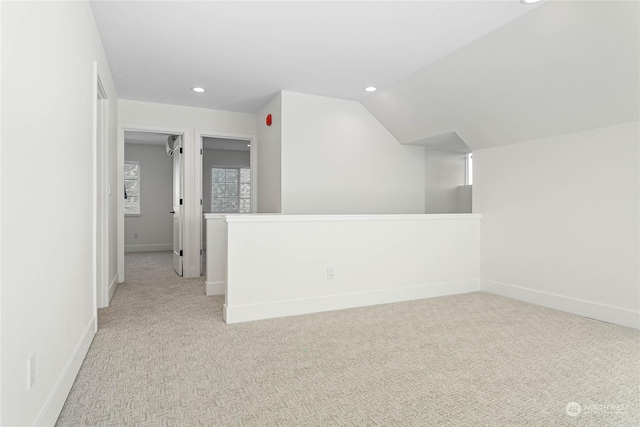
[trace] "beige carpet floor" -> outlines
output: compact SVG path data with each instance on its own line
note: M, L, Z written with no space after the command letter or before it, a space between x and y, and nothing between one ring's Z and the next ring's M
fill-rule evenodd
M555 425L640 426L640 331L634 330L479 292L470 294L230 325L222 321L223 297L205 297L202 279L181 279L172 272L170 253L142 253L127 255L127 281L119 287L109 308L100 311L98 332L60 416L58 426L427 426L551 426ZM566 414L569 402L579 403L581 412L573 417Z

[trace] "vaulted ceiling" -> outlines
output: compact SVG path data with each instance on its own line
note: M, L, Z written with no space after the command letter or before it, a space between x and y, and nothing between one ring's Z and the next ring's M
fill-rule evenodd
M640 11L638 2L598 1L551 1L489 34L457 50L381 91L363 103L401 143L427 143L441 139L441 135L454 131L472 150L530 140L639 120L640 101Z
M286 1L282 2L262 1L95 1L91 4L120 98L251 113L255 113L276 93L283 90L362 101L372 94L362 91L367 86L387 87L427 65L532 10L536 6L524 6L518 0L502 1ZM189 90L196 85L208 90L200 95Z
M427 144L449 134L476 149L637 120L639 113L639 14L637 1L572 1L550 0L530 7L517 0L489 1L448 1L233 2L229 1L95 1L91 3L120 98L243 112L255 113L279 91L285 90L361 101L401 143ZM189 89L196 85L208 89L201 95ZM362 88L372 85L380 90L368 94Z

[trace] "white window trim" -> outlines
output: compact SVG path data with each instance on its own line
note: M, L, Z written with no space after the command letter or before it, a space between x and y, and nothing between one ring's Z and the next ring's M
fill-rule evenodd
M126 212L126 208L125 211L125 216L141 216L141 170L140 161L126 161L123 163L128 164L136 164L138 167L138 178L137 176L138 184L138 195L137 212ZM124 180L126 183L127 179L125 176Z

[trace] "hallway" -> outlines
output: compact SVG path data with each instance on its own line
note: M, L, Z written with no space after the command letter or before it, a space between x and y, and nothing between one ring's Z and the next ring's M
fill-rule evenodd
M101 425L175 425L195 424L198 419L207 419L208 405L203 405L203 385L209 378L217 376L210 365L219 351L214 340L208 338L220 334L225 325L222 320L222 305L225 297L205 297L204 292L204 278L186 279L176 275L172 267L172 252L143 252L126 254L126 282L120 284L108 308L99 310L99 329L58 421L58 426ZM185 410L191 418L184 418Z

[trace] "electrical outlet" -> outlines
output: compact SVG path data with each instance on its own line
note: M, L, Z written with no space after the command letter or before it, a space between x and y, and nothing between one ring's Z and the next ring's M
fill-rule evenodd
M36 382L36 357L34 354L30 355L28 359L27 370L27 376L28 380L27 385L27 391L31 390L34 386Z
M334 279L334 268L332 267L328 267L327 270L327 279L330 280Z

